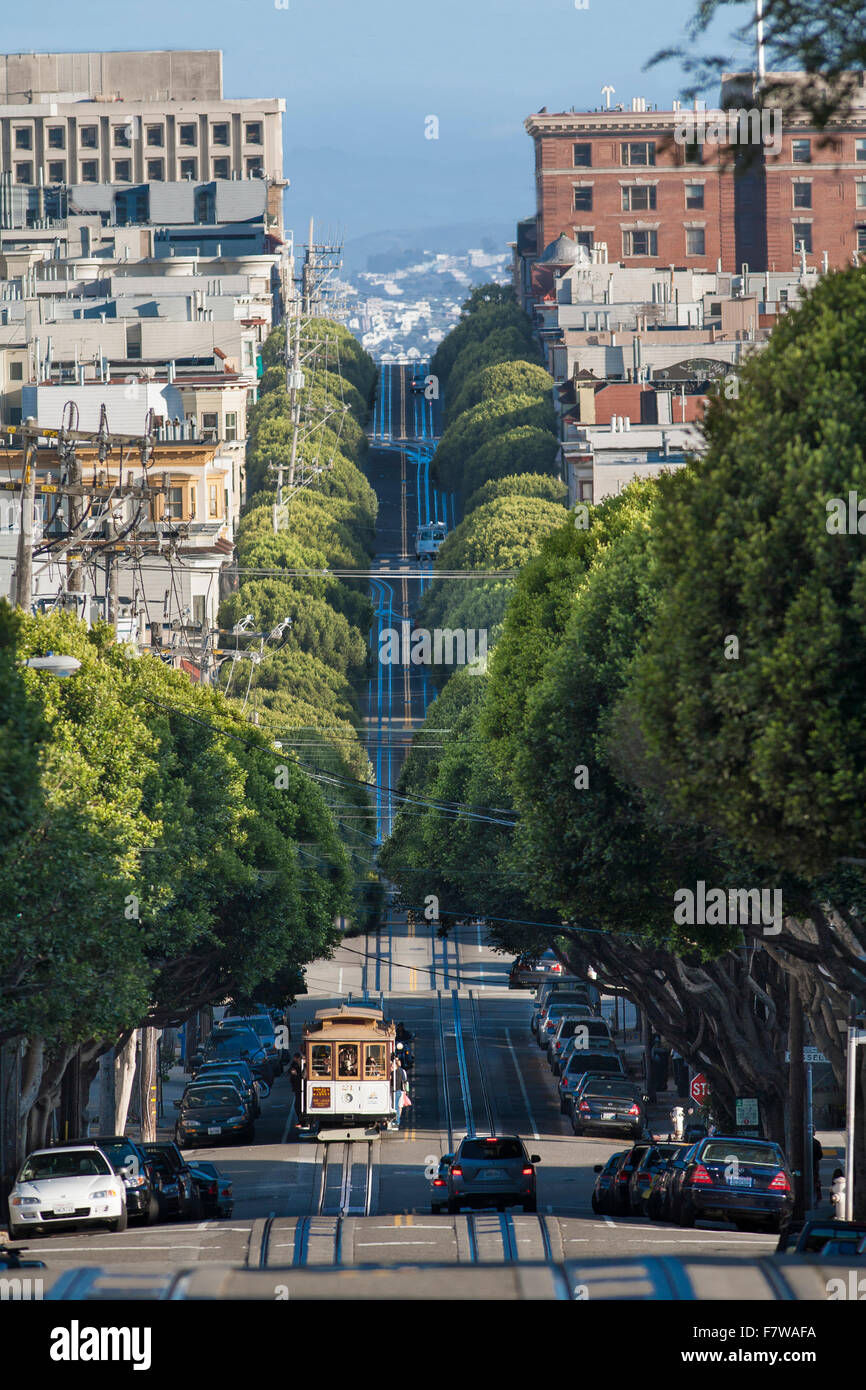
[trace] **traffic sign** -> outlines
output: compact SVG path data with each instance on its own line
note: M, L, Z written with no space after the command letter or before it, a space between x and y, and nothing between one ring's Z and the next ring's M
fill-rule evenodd
M709 1094L709 1084L704 1074L700 1073L693 1077L690 1087L690 1094L692 1099L699 1104L704 1104L708 1098Z
M828 1058L817 1048L813 1046L804 1046L803 1051L803 1062L806 1064L813 1064L828 1063ZM790 1052L786 1052L785 1057L786 1062L790 1063Z

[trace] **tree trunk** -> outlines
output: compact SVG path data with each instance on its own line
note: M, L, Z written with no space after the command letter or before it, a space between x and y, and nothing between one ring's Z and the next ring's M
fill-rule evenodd
M142 1044L140 1074L141 1086L141 1142L154 1142L157 1137L156 1101L157 1097L157 1030L151 1027L144 1027L142 1031Z
M136 1058L138 1035L138 1030L132 1032L116 1050L115 1061L115 1083L116 1107L114 1112L112 1133L125 1134L130 1100L136 1069Z

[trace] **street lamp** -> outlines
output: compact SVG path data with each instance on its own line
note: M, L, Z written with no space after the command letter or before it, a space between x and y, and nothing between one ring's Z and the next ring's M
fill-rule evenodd
M49 652L43 657L31 657L23 663L33 669L40 670L57 679L66 678L75 674L79 669L82 663L77 658L63 654Z

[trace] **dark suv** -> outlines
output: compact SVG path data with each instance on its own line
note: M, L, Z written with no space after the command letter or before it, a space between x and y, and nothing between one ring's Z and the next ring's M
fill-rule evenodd
M794 1200L792 1175L779 1145L768 1141L716 1134L700 1140L683 1154L670 1160L667 1184L667 1210L669 1218L683 1227L691 1227L698 1217L727 1217L739 1229L756 1222L779 1234L791 1219Z
M51 1147L58 1148L78 1147L84 1142L97 1145L105 1155L114 1170L124 1181L128 1218L139 1217L150 1225L159 1219L158 1182L149 1156L138 1143L126 1136L91 1135L83 1139L62 1142Z
M165 1214L177 1215L181 1219L200 1219L201 1203L197 1195L191 1169L175 1143L168 1141L146 1143L142 1146L153 1164L159 1185L160 1205Z
M528 1155L522 1140L517 1136L470 1137L466 1136L454 1155L445 1155L440 1166L440 1174L447 1177L447 1209L450 1214L458 1213L463 1206L504 1208L509 1205L520 1204L525 1212L536 1212L536 1180L535 1167L541 1160L539 1155Z

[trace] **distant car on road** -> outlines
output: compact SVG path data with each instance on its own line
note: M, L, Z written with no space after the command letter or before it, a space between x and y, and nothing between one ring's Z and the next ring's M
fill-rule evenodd
M538 955L522 954L515 958L510 970L509 979L509 988L537 988L538 985L565 975L567 972L551 948Z
M233 1182L227 1175L220 1173L212 1162L197 1160L189 1165L195 1192L200 1203L201 1213L204 1217L231 1217L233 1213Z
M547 1044L547 1058L554 1075L559 1075L560 1063L578 1042L590 1044L594 1050L616 1050L616 1046L611 1036L609 1026L607 1022L594 1016L590 1005L577 1005L559 1020L558 1027Z
M155 1141L142 1144L152 1163L157 1179L161 1213L165 1215L174 1215L181 1219L199 1219L200 1209L190 1166L184 1158L176 1144L170 1141Z
M124 1179L115 1172L105 1153L95 1144L83 1142L78 1146L36 1150L27 1157L18 1174L9 1197L9 1234L11 1239L27 1238L27 1234L44 1233L80 1225L103 1225L114 1231L124 1231L128 1225Z
M422 373L416 373L410 378L410 390L414 393L423 393L426 388L426 376Z
M178 1112L176 1123L175 1143L186 1148L193 1148L202 1143L210 1147L215 1141L229 1139L248 1143L254 1137L255 1121L248 1105L238 1088L227 1081L206 1081L188 1084L181 1100L175 1102Z
M714 1135L700 1140L670 1163L667 1190L669 1218L683 1227L692 1227L698 1217L727 1217L740 1230L757 1223L774 1232L780 1233L790 1221L794 1201L793 1178L780 1147L773 1142L730 1136Z
M506 1206L520 1204L525 1212L535 1212L537 1205L535 1165L541 1162L540 1155L529 1155L519 1136L470 1137L466 1136L447 1165L447 1208L449 1213L456 1214L464 1207L494 1207L503 1211Z
M625 1078L605 1080L595 1078L583 1090L580 1097L572 1102L572 1127L576 1135L583 1135L589 1132L620 1132L626 1129L635 1139L642 1135L646 1126L646 1097L639 1087L635 1086Z
M650 1202L657 1177L664 1169L668 1160L673 1158L690 1146L674 1141L654 1142L644 1151L630 1178L629 1206L632 1214L648 1216Z
M423 560L433 560L447 537L447 529L444 523L436 522L419 527L415 534L414 546L416 558L419 562Z
M619 1055L607 1052L574 1051L565 1064L560 1076L558 1084L560 1103L560 1113L570 1114L578 1086L584 1076L602 1074L608 1076L614 1075L625 1076L625 1071Z
M618 1166L627 1151L620 1151L611 1155L605 1164L594 1164L594 1170L596 1178L591 1199L592 1210L598 1214L607 1214L609 1210L611 1184Z

